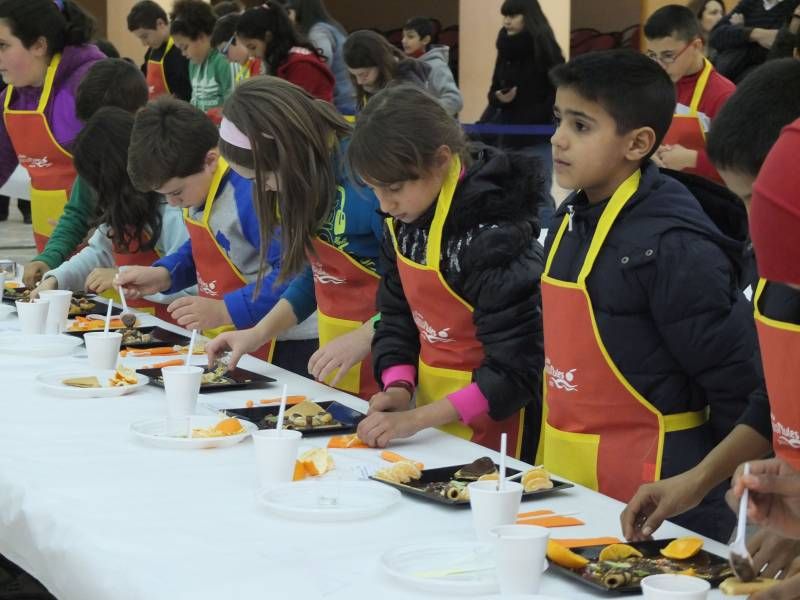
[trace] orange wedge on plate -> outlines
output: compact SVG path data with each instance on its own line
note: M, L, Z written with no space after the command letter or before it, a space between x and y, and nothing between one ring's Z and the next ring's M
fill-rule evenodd
M667 558L678 560L685 560L693 557L703 548L703 540L695 537L683 537L670 542L667 546L660 550L660 553Z
M600 553L598 558L602 561L616 561L623 560L630 557L642 557L643 555L635 548L626 544L612 544L605 547Z
M333 469L334 465L333 459L325 448L315 448L305 452L299 456L299 460L303 465L308 475L313 476L319 476Z
M549 540L547 546L546 554L548 559L561 566L571 569L580 569L589 564L589 560L573 552L567 548L556 542Z
M238 419L232 417L224 419L215 425L213 429L226 435L235 435L241 433L244 429Z

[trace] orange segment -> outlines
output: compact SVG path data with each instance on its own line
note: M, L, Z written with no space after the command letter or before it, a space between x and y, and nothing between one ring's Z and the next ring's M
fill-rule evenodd
M696 555L703 548L703 540L695 537L683 537L670 542L665 548L661 549L660 553L667 558L678 560L686 560Z
M331 437L328 443L328 448L368 448L369 446L359 439L356 433L352 434L342 435Z
M387 450L381 451L381 458L386 461L395 463L398 462L414 462L418 469L423 470L424 468L424 464L419 462L412 461L394 452Z
M243 428L240 422L236 418L227 418L221 421L214 426L214 429L226 435L234 435L242 432Z
M307 474L304 464L301 461L297 460L295 466L293 476L293 481L298 481L302 480L306 478Z
M591 561L575 553L558 543L552 540L548 540L546 555L548 559L564 567L571 569L579 569L584 567Z
M315 448L305 452L299 456L299 460L303 465L308 475L313 476L319 476L333 469L334 465L333 459L325 448Z
M629 545L625 544L614 544L604 547L599 556L599 560L604 561L616 561L625 559L633 556L638 557L642 557L641 552Z

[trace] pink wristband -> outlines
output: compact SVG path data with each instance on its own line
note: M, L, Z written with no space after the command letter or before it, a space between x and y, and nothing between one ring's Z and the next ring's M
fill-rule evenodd
M477 384L473 382L468 386L449 395L447 397L459 413L461 421L468 425L478 417L488 413L489 409L489 405L488 401L479 388Z

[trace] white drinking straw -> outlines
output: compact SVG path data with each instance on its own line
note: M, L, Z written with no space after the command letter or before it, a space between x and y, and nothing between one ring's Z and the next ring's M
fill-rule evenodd
M185 366L188 368L190 365L190 361L192 356L196 338L197 330L193 328L191 335L188 351L187 357L185 361Z
M501 434L500 457L500 463L499 468L500 470L497 488L498 491L503 491L505 483L506 465L507 441L507 436L506 432Z
M107 334L109 333L111 317L112 315L113 300L109 299L107 311L104 328L104 333Z
M128 312L128 308L125 296L124 290L121 286L116 289L118 289L121 301L123 312Z
M287 400L287 386L288 385L284 384L282 394L277 420L276 429L279 430L283 429L284 416Z

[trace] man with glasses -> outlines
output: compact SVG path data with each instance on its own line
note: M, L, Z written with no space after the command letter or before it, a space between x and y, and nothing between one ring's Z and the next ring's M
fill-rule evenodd
M653 160L661 166L679 171L687 171L721 183L721 178L709 160L705 150L705 136L712 120L735 90L735 85L717 72L704 54L702 37L698 21L692 11L681 5L668 5L654 12L645 24L646 54L666 71L676 86L677 103L672 125Z

